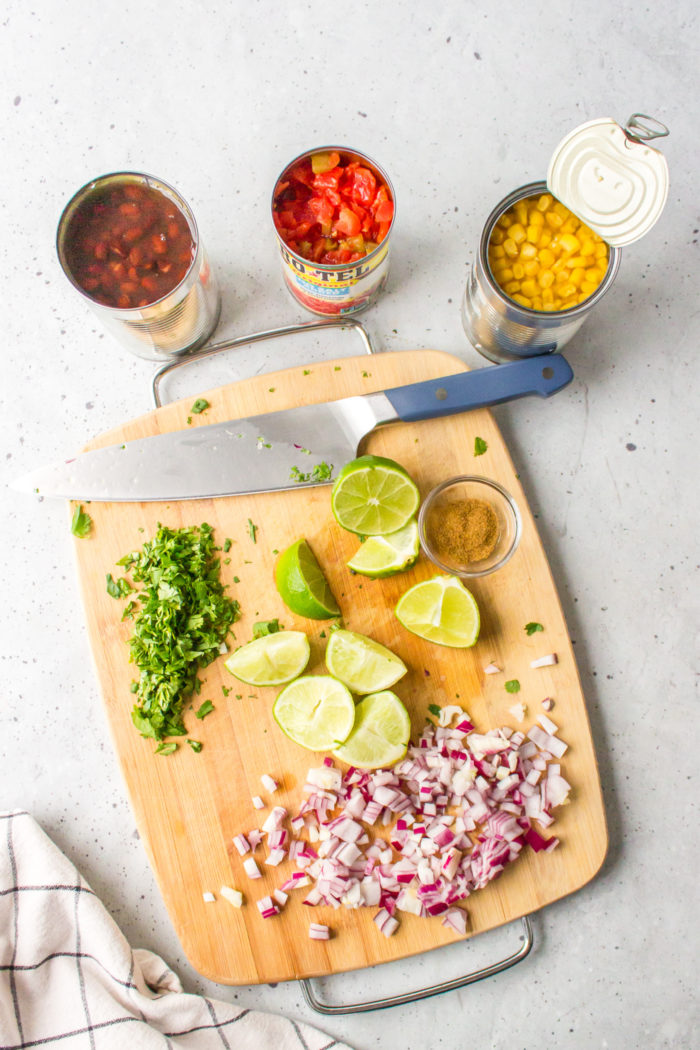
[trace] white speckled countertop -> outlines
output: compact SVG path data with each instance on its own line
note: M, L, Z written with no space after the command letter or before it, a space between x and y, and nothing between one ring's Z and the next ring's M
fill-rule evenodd
M623 253L622 269L610 292L567 350L576 381L549 402L523 400L496 411L539 523L578 656L604 789L611 847L601 874L585 888L534 917L536 949L519 967L462 991L383 1014L320 1018L305 1007L298 985L228 989L202 981L182 955L136 833L107 731L83 622L64 504L5 493L2 520L2 707L0 711L0 808L27 808L80 868L134 945L153 948L179 971L187 988L309 1020L356 1047L454 1050L691 1048L698 1045L697 943L689 933L697 903L697 717L692 695L698 610L697 487L698 199L690 184L700 167L692 84L697 75L698 15L690 0L644 8L631 2L498 4L385 2L338 5L309 2L148 3L6 2L0 24L2 358L3 482L148 409L151 365L125 353L98 324L60 272L54 249L56 222L67 198L94 174L125 168L155 172L179 188L192 205L223 288L224 303L218 338L308 319L283 289L268 212L272 183L286 161L302 149L335 140L366 150L390 171L400 203L389 284L380 302L362 317L380 350L438 347L483 365L461 329L459 302L485 216L509 189L544 175L551 149L572 126L594 117L650 112L672 128L662 147L672 172L669 205L654 231ZM514 926L412 961L329 981L324 993L339 999L418 986L490 961L514 948L520 931ZM206 377L206 385L318 356L349 352L323 340L304 349L267 343L228 357Z

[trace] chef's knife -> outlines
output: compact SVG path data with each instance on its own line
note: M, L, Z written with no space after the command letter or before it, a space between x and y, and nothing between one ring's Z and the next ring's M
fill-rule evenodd
M319 466L326 482L357 454L360 441L376 427L400 421L411 422L454 414L532 394L547 397L566 386L574 376L569 363L561 355L552 354L465 372L366 394L152 436L80 454L73 459L42 468L14 482L13 488L46 496L93 501L150 501L191 499L288 489L319 482L313 468Z

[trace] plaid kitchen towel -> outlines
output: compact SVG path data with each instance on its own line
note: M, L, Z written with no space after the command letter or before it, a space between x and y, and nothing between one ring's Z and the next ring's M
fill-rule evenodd
M299 1050L350 1050L314 1028L270 1014L246 1010L234 1005L183 992L179 979L157 955L143 949L132 950L96 895L74 867L26 812L0 813L0 1050L54 1046L59 1050Z

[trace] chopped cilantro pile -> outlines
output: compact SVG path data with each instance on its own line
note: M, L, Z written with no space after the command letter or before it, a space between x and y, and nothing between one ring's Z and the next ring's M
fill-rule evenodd
M161 740L168 736L186 735L181 713L185 699L195 691L198 671L216 659L230 626L239 617L239 602L225 595L219 576L220 565L215 553L212 527L205 523L198 527L172 529L159 524L155 538L146 542L141 550L125 556L119 562L143 588L139 593L140 609L134 616L133 633L129 643L131 658L141 672L136 687L137 702L132 712L132 720L142 735Z

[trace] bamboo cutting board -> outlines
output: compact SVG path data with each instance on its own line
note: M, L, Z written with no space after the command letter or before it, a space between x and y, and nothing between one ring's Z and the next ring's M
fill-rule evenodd
M89 505L94 524L89 538L76 541L77 560L90 638L112 736L142 839L185 954L200 973L222 984L250 984L329 974L416 954L455 940L437 919L402 915L398 933L386 940L371 920L377 910L302 906L303 889L292 893L282 915L264 921L254 903L280 885L294 867L288 862L273 870L262 863L263 846L256 851L264 878L250 882L232 842L233 835L260 826L268 811L252 808L254 794L296 813L308 768L323 759L288 740L272 720L271 707L277 690L245 687L227 672L221 658L200 673L205 682L195 706L210 698L216 710L200 722L188 705L185 719L190 735L204 744L198 755L185 744L169 757L154 756L154 742L141 738L131 723L133 665L128 664L129 622L121 623L122 605L106 594L105 574L121 575L117 560L152 536L159 521L172 527L212 524L217 543L233 540L221 576L243 611L231 646L249 641L255 620L278 618L285 627L306 630L313 650L308 672L321 671L326 622L301 619L285 609L272 578L277 552L305 535L326 573L348 629L367 634L395 650L410 670L395 688L410 712L414 736L421 730L429 704L462 703L481 732L502 725L528 729L541 712L545 695L556 700L552 716L569 746L561 770L572 785L571 804L558 810L553 828L562 844L550 854L528 850L498 879L466 900L471 935L534 911L583 886L600 869L607 845L603 803L583 694L557 593L522 487L492 415L485 409L458 416L382 428L369 437L366 450L393 458L408 468L424 495L439 481L458 473L479 473L497 480L514 496L523 517L521 546L504 569L469 584L483 615L480 639L471 650L455 650L433 645L406 632L392 614L397 599L410 585L439 572L424 556L406 573L376 582L350 573L345 566L359 541L336 525L330 510L330 487L186 502ZM205 393L211 409L190 419L192 426L376 390L466 370L459 359L438 351L412 351L342 359L260 376ZM160 408L90 443L92 448L185 427L194 397ZM507 679L518 677L527 714L522 726L508 712L515 699L503 687ZM222 884L242 889L247 903L238 911L218 895ZM308 939L309 921L328 923L334 933L327 943ZM558 653L558 665L532 670L530 661L548 652ZM281 784L274 796L264 791L259 778L267 772ZM473 454L476 435L487 441L488 451L476 461ZM523 626L531 620L544 624L544 631L528 638ZM485 677L482 669L493 660L505 673ZM248 518L258 526L255 544L249 535ZM216 903L204 903L204 892L215 893Z

